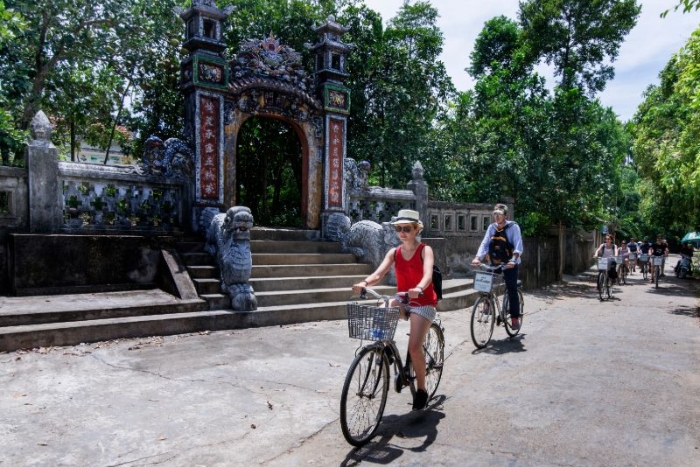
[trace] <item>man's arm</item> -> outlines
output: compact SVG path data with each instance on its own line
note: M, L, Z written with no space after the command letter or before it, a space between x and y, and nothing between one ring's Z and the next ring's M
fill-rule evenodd
M488 252L488 247L490 240L492 227L492 223L487 229L487 230L476 254L475 257L480 260L484 258Z

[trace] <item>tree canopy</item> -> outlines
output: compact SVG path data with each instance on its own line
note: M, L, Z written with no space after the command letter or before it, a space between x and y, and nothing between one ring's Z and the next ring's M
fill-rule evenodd
M546 232L551 225L593 227L612 223L629 233L653 217L674 225L698 223L698 150L700 97L696 91L700 43L696 34L662 71L660 85L650 87L632 123L625 125L595 98L614 75L614 64L624 39L636 23L641 8L636 0L522 0L517 19L500 16L487 20L463 66L476 82L472 90L457 93L440 59L445 39L437 24L439 13L427 0L407 0L387 23L360 0L217 0L218 8L235 7L224 27L225 58L233 58L241 41L273 35L300 53L310 73L314 63L305 44L318 40L313 28L331 15L351 30L342 40L355 45L347 60L352 101L349 123L348 157L371 162L370 183L403 189L414 161L422 161L433 198L448 201L490 202L507 199L517 203L518 220L526 233ZM39 108L46 110L55 126L54 142L71 154L81 139L107 149L114 140L138 156L141 142L150 136L181 137L184 101L178 87L184 27L172 8L189 6L189 0L106 0L97 3L85 0L7 0L0 4L0 148L4 164L10 164L12 154L20 154L28 123ZM294 180L293 165L299 156L288 129L261 120L251 121L242 150L250 152L250 160L240 169L255 173L258 162L280 163ZM279 173L273 170L265 176L280 207L296 193L298 183L279 184ZM535 70L547 63L554 71L555 82L549 83ZM688 12L699 7L697 0L680 0L675 8ZM248 184L241 196L266 189ZM279 160L272 153L285 152Z

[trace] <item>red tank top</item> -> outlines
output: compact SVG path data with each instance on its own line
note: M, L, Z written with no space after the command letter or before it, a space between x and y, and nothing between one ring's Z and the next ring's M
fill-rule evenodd
M395 256L395 271L397 279L397 292L405 292L419 284L423 277L423 267L422 252L425 245L421 243L410 260L405 260L401 253L401 245L397 248ZM432 281L429 286L423 290L423 295L410 301L416 302L423 306L427 305L437 307L437 296L434 290Z

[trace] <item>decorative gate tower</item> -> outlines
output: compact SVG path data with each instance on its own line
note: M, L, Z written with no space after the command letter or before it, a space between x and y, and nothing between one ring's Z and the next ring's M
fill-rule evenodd
M339 39L350 30L335 22L333 17L329 17L326 23L314 29L320 37L318 43L310 48L315 54L316 86L322 100L325 112L324 179L324 210L322 218L325 232L326 221L331 214L339 212L347 212L344 177L344 161L347 149L347 119L350 109L350 90L343 84L349 75L346 71L347 56L352 46L344 43Z
M297 132L302 148L302 195L300 210L305 228L320 229L329 214L345 211L343 160L346 154L347 118L350 108L350 90L345 87L347 54L352 47L340 41L340 37L348 31L331 17L315 30L320 36L319 42L309 48L315 55L315 77L308 76L301 62L301 55L278 41L272 34L267 38L245 41L240 46L237 54L229 64L223 55L226 45L222 40L223 23L233 9L222 10L216 7L215 0L193 0L190 9L178 11L186 26L186 38L184 46L190 54L181 62L181 90L185 97L185 134L194 144L196 174L193 213L193 229L197 231L202 211L208 208L225 209L236 204L236 167L238 134L244 122L250 117L273 118L286 122Z

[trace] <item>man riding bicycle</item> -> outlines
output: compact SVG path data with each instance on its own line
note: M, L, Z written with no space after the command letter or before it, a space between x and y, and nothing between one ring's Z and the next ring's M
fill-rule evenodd
M503 270L503 277L508 295L509 309L511 320L511 328L517 331L520 327L520 305L517 290L518 272L523 246L520 227L513 221L507 221L508 207L500 203L495 205L493 212L494 223L489 226L472 263L473 266L478 266L486 256L494 267L505 263Z

